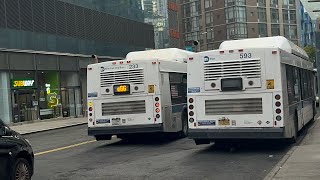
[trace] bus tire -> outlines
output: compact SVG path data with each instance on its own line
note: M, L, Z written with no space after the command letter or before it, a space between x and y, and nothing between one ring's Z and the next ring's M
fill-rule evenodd
M196 139L194 140L196 145L209 144L210 144L211 141L206 139Z
M298 132L298 117L296 112L294 119L294 127L293 131L294 129L293 136L290 138L289 138L288 142L291 144L293 144L297 142Z
M97 141L106 140L111 140L111 137L113 136L109 135L96 135L95 137Z
M188 122L187 113L185 112L183 112L182 116L181 120L182 118L182 130L180 134L182 135L180 135L182 138L187 137L188 133Z

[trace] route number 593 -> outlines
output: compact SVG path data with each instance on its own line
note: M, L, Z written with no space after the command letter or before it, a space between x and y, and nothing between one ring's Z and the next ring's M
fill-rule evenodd
M251 58L252 56L252 54L250 53L241 53L240 55L240 59L242 59Z

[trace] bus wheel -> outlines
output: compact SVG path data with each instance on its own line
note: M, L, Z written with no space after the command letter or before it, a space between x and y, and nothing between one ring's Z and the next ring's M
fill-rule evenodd
M291 144L292 144L296 143L298 134L298 119L297 115L295 115L294 122L294 130L293 135L289 140L288 142Z
M206 144L210 144L210 140L204 139L196 139L194 140L196 145Z
M181 136L182 138L187 137L188 133L188 121L187 116L183 116L182 119L182 127Z
M95 137L97 141L106 140L111 140L111 137L113 136L109 135L96 135Z

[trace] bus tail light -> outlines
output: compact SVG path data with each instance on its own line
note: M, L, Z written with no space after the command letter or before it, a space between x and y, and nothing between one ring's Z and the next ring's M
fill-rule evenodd
M194 118L190 118L189 121L191 123L195 122L194 121Z
M280 107L281 106L281 102L277 102L275 103L276 107Z
M190 57L189 60L193 60L193 57Z
M235 51L233 50L229 50L229 53L233 53Z
M158 108L156 108L155 112L158 113L160 112L160 109Z
M194 105L189 105L189 109L191 110L194 109Z
M156 62L152 62L152 64L156 64Z
M159 97L155 97L155 101L159 101Z
M115 63L117 62L112 62L113 65L117 64Z
M223 54L224 52L225 51L220 51L220 54Z
M123 64L123 61L120 61L120 64Z
M277 51L272 51L272 54L277 54Z
M194 122L194 127L196 127L196 122Z
M276 109L276 113L279 114L281 113L281 109Z
M278 93L275 97L276 100L280 100L281 97Z
M193 98L189 98L189 103L193 103L194 101L194 99Z
M158 114L157 113L156 118L160 118L160 115Z
M194 116L194 112L192 111L190 111L189 114L189 116Z
M89 107L89 110L90 112L94 110L93 109L92 107Z
M155 105L155 107L159 107L160 106L159 102L156 102Z
M282 117L280 115L276 117L277 122L278 121L281 121L282 119Z
M127 63L131 63L131 61L127 61Z
M243 52L243 49L239 49L238 52Z

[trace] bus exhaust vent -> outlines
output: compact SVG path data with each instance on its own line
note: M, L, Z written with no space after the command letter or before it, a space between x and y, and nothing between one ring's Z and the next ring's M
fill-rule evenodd
M102 116L114 115L131 114L137 114L146 113L145 100L140 100L142 101L134 101L118 102L106 103L102 103Z
M246 99L233 99L213 100L206 100L205 103L205 114L208 115L228 115L249 114L262 114L262 98L248 98Z
M100 73L101 87L107 87L116 84L125 84L129 83L138 84L144 84L144 76L143 69L132 69L128 70L125 70L109 72L108 71Z
M250 79L251 78L261 78L261 71L260 60L235 60L237 61L219 62L214 62L206 63L204 66L204 73L205 81L209 81L216 80L220 78L232 78L237 77L244 76Z

